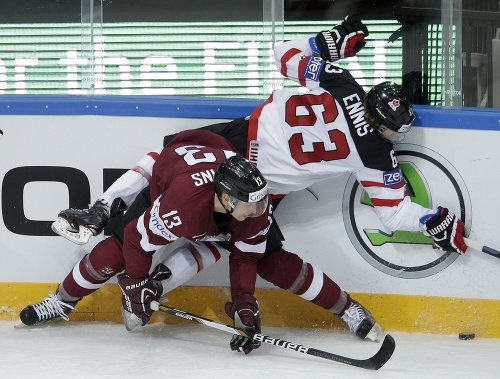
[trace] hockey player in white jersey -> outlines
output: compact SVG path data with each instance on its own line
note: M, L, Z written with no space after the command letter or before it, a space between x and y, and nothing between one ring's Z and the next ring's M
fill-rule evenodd
M334 65L338 59L354 56L365 44L364 39L369 33L364 24L356 16L350 16L330 30L277 45L275 52L276 63L282 74L310 89L307 93L302 94L286 90L277 90L247 118L207 126L203 128L223 136L233 144L242 155L255 162L266 179L271 194L284 194L306 188L312 184L348 172L353 173L370 197L377 215L388 230L422 231L432 237L439 248L464 254L467 248L463 240L463 222L444 206L428 209L411 202L392 144L401 140L410 131L415 115L404 90L398 84L386 82L377 84L367 94L347 70ZM129 171L103 195L92 208L78 213L71 209L61 212L53 230L76 243L85 243L90 235L98 235L111 215L109 210L124 194L129 197L147 185L146 167ZM172 271L172 277L163 283L165 292L185 282L197 272L195 266L198 258L188 249L180 249L165 262ZM99 216L99 227L95 227L96 208L103 207L107 210L106 218ZM163 144L168 143L174 136L166 136ZM292 266L299 266L302 262L294 262ZM82 239L83 231L88 234ZM291 286L296 278L291 278Z

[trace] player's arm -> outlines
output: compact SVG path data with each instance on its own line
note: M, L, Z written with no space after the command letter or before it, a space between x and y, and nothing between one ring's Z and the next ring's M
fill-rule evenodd
M349 15L339 24L334 26L331 30L323 30L316 35L315 42L317 47L317 51L322 58L330 62L335 62L339 60L355 56L366 44L364 40L369 34L368 30L359 17L355 15Z
M339 24L335 26L330 30L321 31L316 35L308 36L285 42L275 47L274 52L276 64L282 75L291 79L299 84L308 88L314 88L319 86L319 75L326 69L331 71L337 68L330 64L342 58L353 57L365 44L364 39L368 34L368 30L358 17L354 16L349 16Z
M226 314L232 319L235 326L257 333L261 332L259 309L259 305L257 300L254 296L258 260L263 254L265 250L266 239L262 237L249 241L237 242L233 248L229 258L230 277L232 301L225 304ZM234 335L230 342L230 346L233 351L243 352L248 355L253 349L259 348L260 343L248 339L238 335Z
M356 173L357 179L369 196L377 215L385 228L391 231L402 230L415 232L420 231L433 238L436 245L441 249L447 251L455 251L461 254L465 253L467 247L463 240L464 224L454 213L443 207L439 207L435 210L426 208L416 203L412 202L406 188L406 183L399 166L395 169L390 171L383 171L366 168Z

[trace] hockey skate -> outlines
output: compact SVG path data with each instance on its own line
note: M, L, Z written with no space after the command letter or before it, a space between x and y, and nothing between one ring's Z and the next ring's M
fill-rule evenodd
M39 326L48 322L62 319L68 321L69 319L68 314L75 309L76 302L65 302L60 299L57 293L55 294L49 291L49 296L40 302L26 307L20 312L20 322L16 327L31 326Z
M71 209L66 209L58 214L58 219L52 225L52 230L57 234L77 244L82 245L87 243L91 237L99 235L107 224L110 218L118 212L125 209L125 206L121 199L116 199L111 206L101 200L96 201L94 205L89 208L84 210Z
M368 310L367 310L355 300L351 299L351 304L341 317L342 320L347 323L351 331L357 335L360 339L368 339L372 341L377 341L381 339L383 335L383 330L379 324L374 319Z

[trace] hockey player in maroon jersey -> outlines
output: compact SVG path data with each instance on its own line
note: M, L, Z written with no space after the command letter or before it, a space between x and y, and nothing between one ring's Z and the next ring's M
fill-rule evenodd
M227 303L225 309L237 326L260 332L259 306L254 294L257 274L279 287L288 289L341 317L359 337L377 340L382 336L382 331L369 312L347 294L322 271L282 248L281 241L272 221L272 205L268 204L267 183L255 165L235 153L234 148L223 138L209 131L182 131L166 145L161 154L153 153L149 154L151 166L137 170L150 177L150 185L137 196L116 228L114 235L98 243L71 271L59 285L56 293L38 303L28 306L21 311L20 319L24 325L37 326L54 319L62 318L68 320L68 315L81 298L92 293L118 273L118 283L122 290L123 318L128 331L147 323L151 314L150 303L172 289L175 282L197 273L200 269L216 262L224 249L219 245L208 241L227 241L230 247L229 263L232 301ZM154 269L154 278L150 275L153 254L162 247L176 241L182 237L192 242L188 245L175 250L172 260L168 259ZM231 349L248 353L260 344L235 335L231 343ZM159 269L163 277L160 282Z

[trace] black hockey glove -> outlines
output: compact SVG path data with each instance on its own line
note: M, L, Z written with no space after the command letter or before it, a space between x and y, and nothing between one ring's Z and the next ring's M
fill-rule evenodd
M248 294L233 297L233 302L226 303L225 308L226 314L233 319L235 326L253 334L261 332L259 310L259 306L255 297L249 294ZM260 347L260 342L254 341L239 335L234 335L230 342L231 350L241 352L242 350L245 354L249 354L254 349Z
M351 15L346 17L342 23L335 26L330 30L321 31L316 37L316 43L321 53L321 57L325 60L333 62L346 58L354 56L367 44L364 41L365 37L369 35L368 30L359 17L355 15Z
M142 325L145 325L148 321L153 312L150 307L152 301L158 301L161 295L160 292L149 276L139 279L135 279L128 277L128 275L122 273L117 276L119 285L122 291L122 304L124 309L129 312L134 314L142 320Z
M438 207L437 212L433 214L426 215L420 218L421 228L425 235L432 237L438 248L444 251L454 251L460 254L464 254L467 250L467 246L464 241L463 235L464 225L460 219L456 217L454 213L443 207Z

